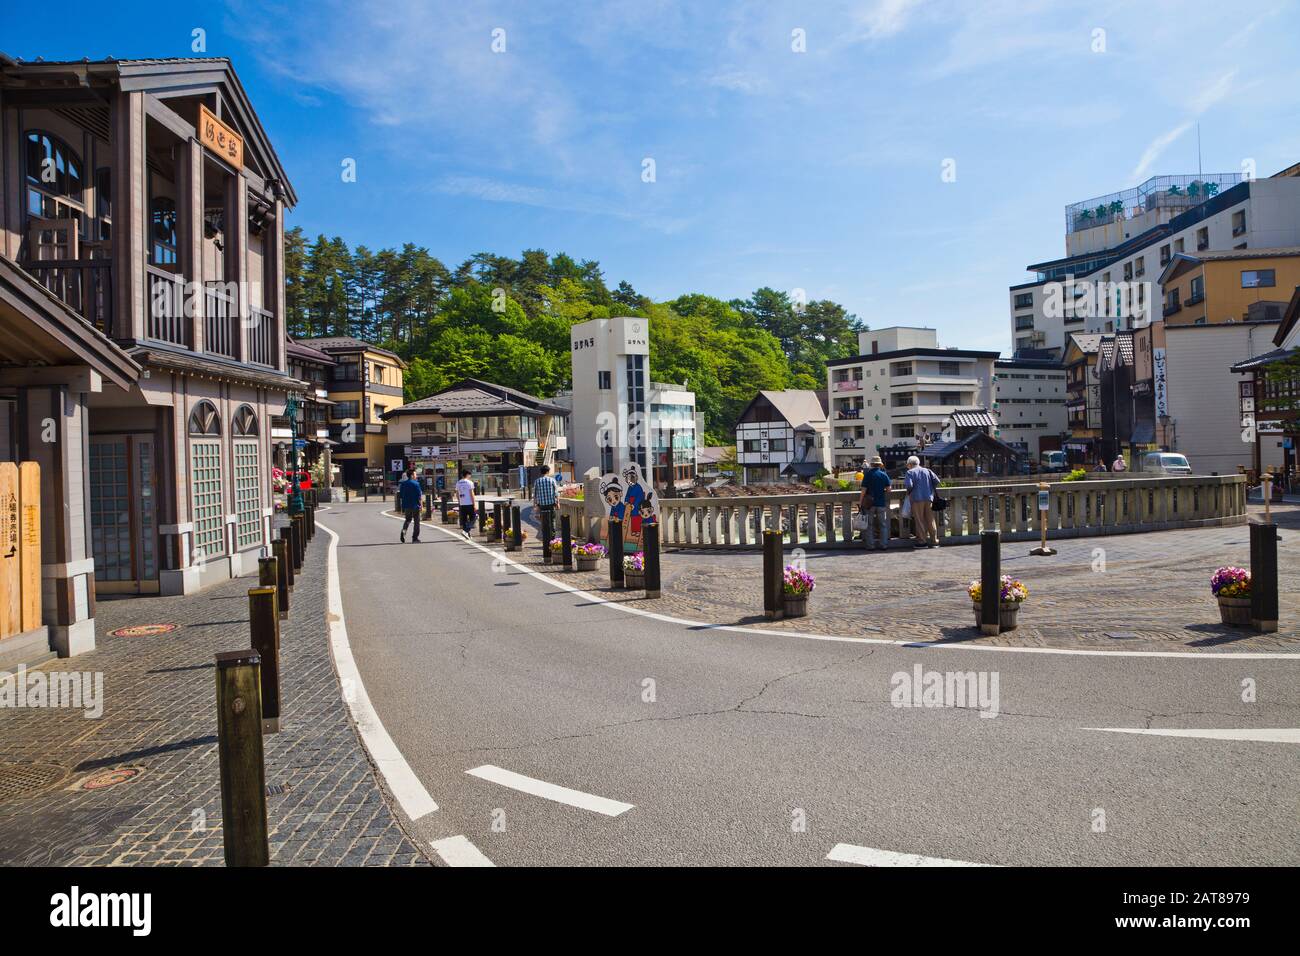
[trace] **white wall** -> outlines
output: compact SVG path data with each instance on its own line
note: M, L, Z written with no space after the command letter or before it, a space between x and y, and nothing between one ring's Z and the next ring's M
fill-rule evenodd
M1169 404L1169 414L1174 423L1174 450L1186 455L1195 473L1236 473L1238 466L1253 467L1254 445L1242 442L1239 386L1242 376L1230 371L1230 365L1273 349L1271 339L1277 328L1277 323L1241 323L1228 325L1166 326L1166 349ZM1262 461L1265 466L1281 464L1280 436L1262 436Z

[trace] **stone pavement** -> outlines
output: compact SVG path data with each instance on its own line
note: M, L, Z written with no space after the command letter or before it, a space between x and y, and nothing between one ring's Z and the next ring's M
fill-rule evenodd
M100 601L96 651L42 665L44 672L102 672L104 709L99 719L87 719L81 710L44 708L0 709L0 863L7 865L223 864L222 821L215 720L214 653L249 646L247 588L257 585L255 575L224 583L188 597L150 597ZM396 820L347 712L331 662L326 624L325 558L328 539L323 533L314 540L292 595L290 619L281 622L283 715L281 732L264 737L272 864L405 866L429 862ZM170 633L144 637L113 637L109 632L127 625L178 624ZM38 792L6 798L5 782L20 773L41 779ZM80 790L77 785L115 779L125 767L139 772L111 786Z
M1272 509L1283 539L1279 542L1280 631L1272 635L1223 626L1208 581L1216 568L1225 565L1249 566L1249 532L1246 526L1179 530L1051 541L1056 557L1029 557L1030 541L1004 544L1003 571L1024 581L1031 592L1014 631L988 637L975 630L972 605L965 588L980 572L978 545L949 546L931 550L899 545L885 553L859 551L807 552L806 565L817 581L806 618L768 622L762 616L761 554L729 551L669 551L662 556L662 597L651 601L636 592L610 590L606 562L595 572L563 572L565 581L612 600L633 601L656 612L709 623L933 643L942 642L1070 649L1168 651L1300 651L1300 508L1286 505ZM524 544L524 564L544 568L536 533ZM1262 509L1251 507L1252 521Z

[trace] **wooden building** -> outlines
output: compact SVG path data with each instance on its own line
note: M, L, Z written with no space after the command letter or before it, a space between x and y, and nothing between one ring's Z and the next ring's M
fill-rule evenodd
M0 418L10 421L0 454L40 460L46 513L55 516L42 532L43 573L57 601L59 651L68 654L92 647L95 593L190 593L208 583L253 570L271 538L270 419L283 411L287 392L304 387L286 374L283 223L296 195L228 59L0 61L0 251L17 329L0 341ZM60 347L34 350L13 344L27 324L47 324ZM54 450L38 436L51 423L59 437Z

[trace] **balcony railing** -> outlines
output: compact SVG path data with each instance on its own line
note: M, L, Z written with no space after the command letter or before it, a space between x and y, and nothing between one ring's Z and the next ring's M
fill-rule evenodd
M238 339L238 303L235 295L224 288L225 283L207 281L204 285L205 351L233 358L237 357Z
M45 288L82 316L86 321L106 335L112 335L113 304L112 263L105 259L83 259L79 260L43 260L27 263L25 268Z
M272 367L276 365L275 334L275 325L272 314L267 310L250 306L247 333L248 350L247 355L249 362Z
M186 312L185 284L182 278L152 265L146 265L148 283L148 314L146 333L150 339L186 347L190 346L191 320Z
M842 420L849 419L856 420L861 418L861 409L849 409L847 410L839 410L837 413L837 419Z

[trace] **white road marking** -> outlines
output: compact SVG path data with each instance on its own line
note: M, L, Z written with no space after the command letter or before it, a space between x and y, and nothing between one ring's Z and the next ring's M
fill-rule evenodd
M496 865L484 855L468 838L462 835L457 835L439 840L431 841L431 845L444 862L453 867L492 867Z
M829 852L826 859L865 866L876 867L982 867L991 865L965 861L909 854L840 843Z
M405 759L387 731L369 698L350 649L341 599L336 551L339 535L320 522L316 526L329 534L327 581L329 634L331 651L343 694L365 745L391 792L408 817L414 821L439 808Z
M609 600L574 587L513 560L502 551L497 551L432 522L421 523L487 554L504 564L516 567L523 572L577 597L627 613L693 629L776 636L828 642L887 645L923 650L947 650L1079 656L1094 656L1108 659L1125 657L1187 659L1204 661L1237 662L1244 660L1300 659L1300 653L1236 652L1217 652L1211 653L1164 651L1103 650L985 645L962 642L935 644L922 642L846 636L708 623L670 616ZM384 511L383 516L400 522L404 518Z
M1095 731L1146 735L1223 740L1283 743L1300 743L1300 728L1220 729L1150 729L1128 728L1090 728L1081 729Z
M632 809L634 805L589 794L529 777L492 765L484 765L464 772L476 777L536 796L614 817Z

